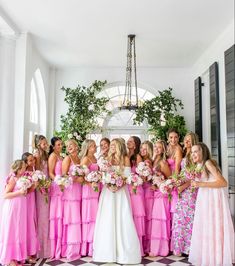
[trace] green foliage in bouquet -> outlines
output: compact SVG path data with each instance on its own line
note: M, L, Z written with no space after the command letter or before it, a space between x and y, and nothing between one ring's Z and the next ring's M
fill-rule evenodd
M160 139L167 140L167 131L171 128L175 128L179 133L181 137L181 141L187 131L186 125L184 117L178 114L177 112L179 108L182 109L184 108L182 101L176 98L172 94L172 88L169 88L162 91L158 91L160 95L155 97L150 100L146 100L141 107L136 110L136 117L134 120L134 124L139 124L146 120L149 126L149 133L154 136L153 140Z
M98 81L96 80L88 87L78 85L76 88L66 88L62 87L61 90L65 92L65 96L64 100L68 105L68 110L66 114L61 116L61 131L56 131L55 135L62 138L63 142L73 137L80 145L85 139L88 134L95 130L99 130L99 124L96 118L101 118L110 112L106 109L106 105L109 100L107 97L103 97L97 98L97 94L102 91L107 82L105 81Z

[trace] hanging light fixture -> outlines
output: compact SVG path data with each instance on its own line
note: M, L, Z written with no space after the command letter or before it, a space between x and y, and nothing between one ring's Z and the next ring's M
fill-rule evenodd
M135 40L135 36L137 35L131 34L129 35L128 35L127 56L126 78L125 91L125 93L123 101L121 106L120 109L134 110L138 108L138 99L137 84L136 63L136 57ZM134 84L132 86L132 82L133 80ZM134 90L135 91L135 95L133 95Z

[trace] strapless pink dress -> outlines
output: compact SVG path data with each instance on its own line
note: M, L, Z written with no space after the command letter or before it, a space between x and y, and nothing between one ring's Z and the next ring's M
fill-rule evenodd
M129 185L128 184L128 188L130 196L132 210L134 222L136 227L136 229L140 243L141 253L142 256L144 256L143 242L145 234L145 214L144 195L144 191L143 186L138 186L137 189L136 194L132 191L132 187ZM131 172L134 173L136 168L134 165L131 169Z
M98 207L98 203L100 192L95 192L92 188L91 186L86 184L82 186L82 216L81 214L82 220L82 238L81 255L84 256L92 256L93 252L93 240L95 224ZM98 169L98 165L96 164L90 164L89 167L90 172L93 171L97 171Z

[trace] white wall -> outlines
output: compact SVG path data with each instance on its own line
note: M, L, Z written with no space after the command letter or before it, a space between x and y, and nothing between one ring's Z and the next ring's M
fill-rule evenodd
M158 90L162 90L172 86L173 92L175 96L183 101L185 108L182 112L186 120L187 126L190 130L194 130L194 117L192 120L192 114L194 111L194 105L192 105L192 101L194 101L193 86L191 83L192 78L191 73L191 69L183 68L137 68L138 86L156 93ZM86 68L82 67L80 68L75 68L61 69L56 71L55 94L56 103L55 108L55 128L59 130L60 124L60 115L66 113L66 105L63 100L64 98L64 93L60 89L62 86L75 88L77 84L88 86L95 80L107 80L108 84L113 83L125 83L125 67L121 68Z
M192 69L193 78L194 80L199 76L205 76L208 69L214 62L218 62L219 74L219 83L220 105L220 119L221 141L221 145L222 171L226 179L228 175L227 144L227 139L226 108L226 100L225 81L224 58L224 52L228 49L235 43L234 36L234 19L231 23L216 40L201 56L194 65ZM231 195L230 202L230 206L233 216L235 216L235 199L234 195ZM205 93L204 95L208 95L209 98L209 94ZM204 126L203 130L207 130ZM204 100L208 102L206 98ZM193 84L193 79L191 83Z
M198 76L202 76L214 62L218 62L219 72L219 84L220 104L220 108L221 138L222 160L222 167L224 175L227 176L227 149L226 118L226 106L225 83L224 59L224 52L234 44L234 20L224 31L215 41L201 56L195 63L192 68L192 72L193 78L191 85Z

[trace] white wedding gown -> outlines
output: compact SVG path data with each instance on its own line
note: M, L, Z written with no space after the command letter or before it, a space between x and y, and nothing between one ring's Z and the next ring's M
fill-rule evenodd
M100 262L116 262L120 264L139 264L141 261L140 245L132 215L129 194L126 186L113 193L108 188L104 187L101 193L95 227L93 246L93 261ZM125 176L129 175L130 171L130 167L125 167Z

